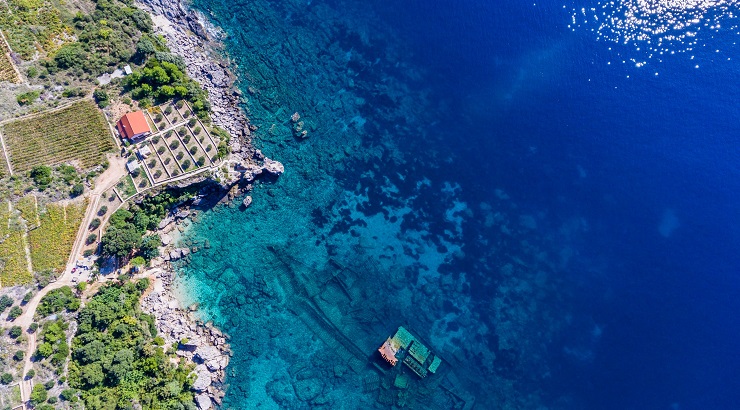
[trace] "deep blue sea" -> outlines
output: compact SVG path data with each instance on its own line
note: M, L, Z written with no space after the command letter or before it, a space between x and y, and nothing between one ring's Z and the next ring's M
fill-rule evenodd
M736 409L740 400L740 87L740 32L733 28L735 7L672 9L673 21L656 14L620 25L616 23L636 1L597 2L588 0L520 2L415 0L347 2L335 1L197 0L193 4L227 32L226 49L234 61L258 148L287 166L284 176L254 184L254 203L247 211L234 206L207 211L186 234L186 240L209 246L180 268L184 299L200 302L202 315L230 333L235 354L229 369L226 408L389 408L403 404L413 408L446 408L445 400L392 392L394 387L368 388L368 371L348 357L370 364L376 348L402 323L411 327L445 358L457 374L459 387L475 396L476 408L563 409ZM337 347L312 317L317 310L355 343L352 348ZM350 272L343 291L323 279L340 265ZM292 113L299 112L309 138L296 137ZM636 41L634 35L668 25L673 39L654 33ZM675 25L697 19L688 35Z

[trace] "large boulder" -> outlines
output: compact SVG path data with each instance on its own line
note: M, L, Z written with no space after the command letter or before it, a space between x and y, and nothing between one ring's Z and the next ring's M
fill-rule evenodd
M263 164L263 170L269 173L276 175L281 175L284 171L284 165L278 161L272 160L268 158L265 158Z
M212 408L212 402L210 397L206 394L200 394L196 396L196 403L198 407L198 409L203 410L208 410Z
M212 377L210 372L205 365L198 365L195 370L197 377L192 387L196 392L205 392L212 382Z
M221 355L219 350L213 346L201 346L196 349L195 354L195 358L203 362L207 362L211 360L216 359Z

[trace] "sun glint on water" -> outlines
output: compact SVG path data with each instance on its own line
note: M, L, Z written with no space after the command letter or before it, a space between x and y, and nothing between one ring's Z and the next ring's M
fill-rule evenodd
M708 41L721 31L738 32L738 26L735 20L740 2L736 0L623 0L619 1L601 1L590 7L573 8L570 27L574 30L579 29L587 29L595 33L598 40L612 42L632 47L630 55L627 59L641 66L640 60L656 58L660 59L666 54L686 53L693 54L696 49L707 47Z

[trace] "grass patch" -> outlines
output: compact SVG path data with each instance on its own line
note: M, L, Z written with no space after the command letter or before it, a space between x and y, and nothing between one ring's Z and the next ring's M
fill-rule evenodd
M129 174L120 179L116 186L116 188L121 196L126 199L136 194L137 192L133 179ZM142 173L145 171L141 171Z
M41 226L30 231L29 236L32 264L35 271L50 270L60 272L64 270L68 258L71 252L78 229L82 221L87 205L87 199L83 202L65 205L53 204L47 204L44 211L40 215Z
M9 286L30 283L32 280L32 275L28 270L25 251L23 244L23 232L24 228L17 214L14 215L9 212L8 201L0 202L0 286Z
M89 100L81 100L65 108L22 119L5 124L2 128L13 169L18 172L26 171L37 165L55 165L65 163L77 163L82 169L88 169L105 162L105 153L116 149L107 123L101 111Z

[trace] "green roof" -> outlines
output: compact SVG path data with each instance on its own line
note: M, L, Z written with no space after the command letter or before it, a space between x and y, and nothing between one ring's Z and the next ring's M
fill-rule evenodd
M421 364L425 362L429 355L430 351L427 347L420 343L419 341L415 340L411 345L409 349L409 354Z
M399 327L396 333L393 337L394 340L397 341L401 348L405 349L415 340L414 336L403 327Z
M431 373L435 373L442 361L438 356L434 356L434 357L431 364L429 365L428 369Z

